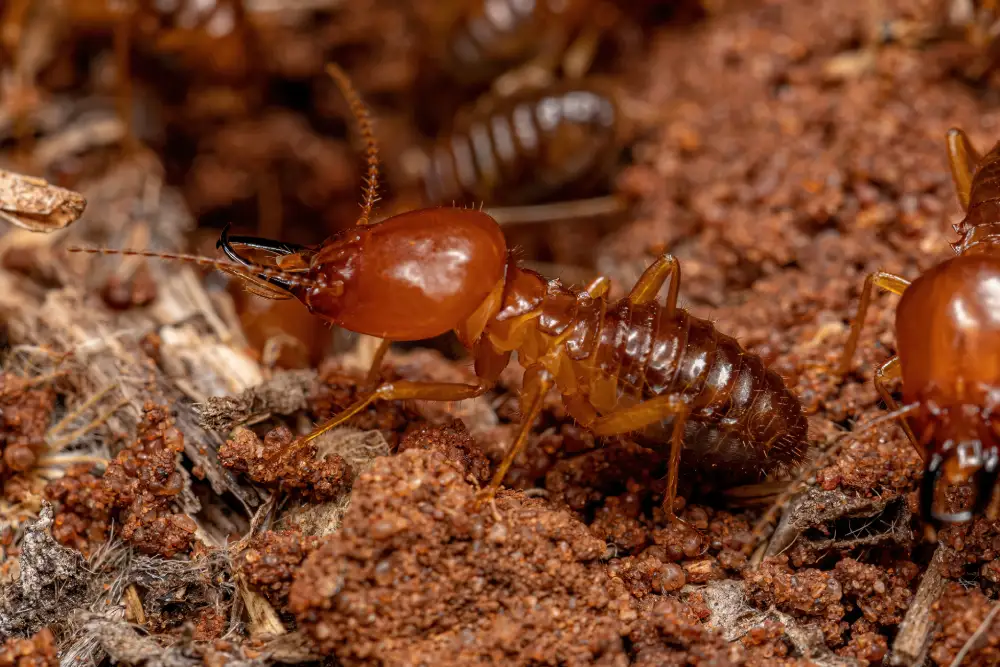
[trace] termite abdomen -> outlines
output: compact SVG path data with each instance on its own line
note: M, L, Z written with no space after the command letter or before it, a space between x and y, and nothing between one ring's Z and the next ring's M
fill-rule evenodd
M478 114L435 143L424 156L421 178L428 200L436 203L467 202L513 205L537 202L570 186L588 186L606 175L619 150L620 112L615 96L596 83L582 84L565 83L543 89L531 89L501 100L486 113Z
M636 309L624 301L605 320L601 338L603 350L598 355L604 373L618 377L624 391L629 391L643 400L672 394L684 400L691 411L685 425L684 457L687 462L730 483L755 481L801 462L807 447L807 424L798 401L777 373L767 368L759 356L747 351L732 337L720 332L710 323L677 308L671 313L657 304ZM643 438L665 443L672 419L645 433Z

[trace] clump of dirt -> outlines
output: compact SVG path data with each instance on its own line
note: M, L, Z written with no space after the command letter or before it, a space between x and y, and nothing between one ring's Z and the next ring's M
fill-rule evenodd
M866 623L878 627L893 627L900 623L913 598L912 588L919 575L919 567L911 562L904 561L888 567L883 567L862 563L852 558L845 558L837 563L832 573L840 585L847 613L851 615L854 610L860 611Z
M137 433L135 442L120 452L108 466L103 478L104 491L112 497L113 508L118 510L122 539L144 553L157 554L167 557L188 552L196 542L195 534L197 526L193 519L185 514L172 511L171 502L184 488L184 478L177 468L179 455L184 449L183 436L173 425L164 407L147 402Z
M753 651L754 655L769 662L778 663L790 655L792 648L786 638L786 627L778 621L768 619L761 626L751 629L745 636L740 639L740 643L749 650Z
M997 604L975 589L968 589L956 582L951 582L934 607L934 617L940 628L929 650L929 655L936 665L945 666L953 664L959 653L972 640L973 644L966 649L965 658L960 664L972 667L994 665L1000 662L1000 628L994 623ZM974 633L979 636L973 641Z
M236 562L236 569L246 576L248 583L263 595L277 610L283 610L287 605L289 593L293 578L303 561L322 543L319 538L291 530L287 531L267 531L253 537Z
M725 642L720 635L709 630L701 623L701 619L686 605L670 597L658 599L633 627L628 635L631 645L630 664L645 667L660 665L710 665L714 667L750 664L739 644Z
M49 427L55 406L56 391L46 383L40 384L11 373L1 373L0 378L0 456L0 482L4 483L4 495L8 493L5 480L15 475L26 473L33 468L46 448L45 435Z
M616 664L611 657L623 651L606 586L607 579L600 568L588 567L603 555L605 547L568 513L550 510L542 501L503 491L493 505L474 510L475 489L465 480L469 472L461 455L451 459L436 450L409 449L393 457L378 459L370 471L358 478L342 529L306 560L291 588L290 608L325 653L334 652L344 664L458 661L464 664L486 664L499 656L509 663Z
M284 493L295 492L303 495L315 502L329 501L340 496L350 487L352 476L351 468L340 455L332 454L320 459L315 444L299 442L287 427L280 426L266 433L263 443L254 432L246 428L241 428L219 450L220 460L225 467L245 474L257 483L275 488Z
M62 544L76 549L86 556L106 541L111 520L111 513L115 506L115 497L108 485L104 484L103 473L91 464L77 464L67 469L65 475L47 484L43 493L56 507L56 515L52 531L53 537Z
M49 628L44 628L32 636L26 639L12 638L7 640L0 648L0 667L58 667L59 663L54 636Z
M828 645L834 647L841 646L845 640L843 636L850 626L845 620L844 594L842 585L834 574L816 569L793 570L783 558L763 563L759 570L748 572L745 577L749 599L759 608L775 607L797 618L808 619L819 624Z
M413 449L437 451L443 454L446 459L457 461L465 471L481 484L488 481L490 474L489 462L470 434L464 423L456 419L442 426L432 425L420 426L409 432L400 441L397 451L402 452Z
M938 540L949 548L945 562L948 577L958 580L971 570L977 570L982 578L994 586L1000 585L1000 525L983 517L978 517L971 522L943 526L938 532Z

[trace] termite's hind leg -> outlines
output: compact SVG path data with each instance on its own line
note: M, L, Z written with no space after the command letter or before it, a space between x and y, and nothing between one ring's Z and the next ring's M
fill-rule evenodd
M642 430L651 425L672 418L667 487L663 504L663 508L670 521L683 523L697 531L696 528L677 516L674 512L685 426L690 409L687 403L679 396L668 394L647 400L591 421L580 423L599 436L608 436L619 435ZM575 406L578 414L587 420L585 406Z

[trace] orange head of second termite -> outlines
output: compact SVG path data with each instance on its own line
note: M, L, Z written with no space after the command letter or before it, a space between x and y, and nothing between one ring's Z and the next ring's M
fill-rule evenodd
M332 237L315 249L297 248L261 239L221 237L219 245L233 261L253 266L235 251L234 244L275 252L278 270L288 271L288 280L279 275L266 278L268 283L298 298L315 314L347 330L393 340L418 340L431 338L458 327L471 317L503 281L508 258L505 239L498 225L489 215L475 210L440 207L402 213L375 224L354 226Z

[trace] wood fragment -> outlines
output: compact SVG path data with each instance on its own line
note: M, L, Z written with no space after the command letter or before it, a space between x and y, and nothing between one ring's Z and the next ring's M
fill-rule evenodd
M247 422L260 415L267 413L282 415L289 415L307 408L307 397L317 381L317 373L313 370L276 372L269 380L249 388L235 396L224 396L210 397L197 407L200 425L206 429L222 433L228 433L236 426Z
M240 593L250 620L249 633L252 638L276 637L288 633L277 613L271 604L262 596L250 588L243 574L237 574L236 578Z
M146 625L146 618L140 597L134 584L129 584L125 590L125 607L126 621L140 625Z
M34 257L52 269L46 285L40 285L28 275L0 269L0 319L7 322L10 343L44 348L69 357L62 370L69 371L66 382L73 395L88 396L108 385L116 385L127 406L108 418L107 424L113 433L133 434L147 401L173 408L175 426L183 433L186 456L218 495L233 493L250 516L265 494L239 481L217 461L221 437L200 427L194 405L212 396L235 394L262 381L261 367L244 352L246 345L241 333L230 329L215 311L198 274L189 267L151 261L148 266L157 287L157 298L147 307L116 312L108 309L96 293L101 280L114 274L120 265L108 257L83 258L64 256L59 249L64 242L118 247L140 220L148 225L151 247L167 251L183 248L185 234L195 225L179 193L163 183L162 166L152 154L143 153L122 161L80 188L88 203L86 214L63 234L45 236L0 228L1 241L7 255L22 252L22 238L29 239ZM179 508L190 515L197 514L202 505L188 487L178 497ZM190 482L188 469L181 465L177 471Z
M79 193L52 185L43 179L0 169L0 219L18 227L36 232L48 233L62 229L79 219L86 207L86 199Z
M888 665L916 667L924 664L927 659L927 654L935 629L932 617L932 608L944 590L947 582L942 570L948 547L939 544L924 575L905 616L899 627L898 633L892 647Z

